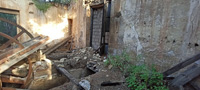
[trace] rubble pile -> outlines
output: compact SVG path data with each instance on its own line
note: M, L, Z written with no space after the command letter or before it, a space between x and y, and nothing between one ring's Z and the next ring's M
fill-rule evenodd
M79 85L84 86L82 87L86 90L101 90L99 89L106 90L129 90L125 84L124 85L125 79L125 78L122 73L118 70L112 71L114 70L109 69L106 67L104 67L103 59L102 58L99 54L95 54L93 49L90 47L86 47L88 48L77 49L70 52L68 52L64 55L62 52L62 58L58 60L52 60L53 63L59 67L62 67L69 71L72 75L75 78L79 81ZM55 87L49 90L79 90L79 87L72 82L74 81L68 81L64 83L64 84L57 87ZM53 53L50 55L55 56L59 56L58 53ZM89 69L90 73L89 75L88 71ZM84 83L81 81L85 81Z
M34 77L32 82L29 87L30 90L80 90L80 87L85 89L86 90L101 90L99 89L108 90L128 90L127 86L124 84L125 80L124 76L123 75L119 70L115 71L109 68L105 67L104 66L103 60L104 58L98 54L94 52L93 48L89 47L85 47L87 48L76 49L69 52L62 52L64 51L58 52L50 53L47 57L46 59L37 61L33 64Z
M88 65L93 63L93 65L92 66L97 65L94 67L96 67L95 69L97 69L98 66L99 67L101 62L102 62L101 56L99 54L95 54L93 48L89 47L87 47L85 48L73 50L71 52L65 53L54 53L50 54L50 57L54 56L58 56L61 58L59 60L52 60L54 64L58 65L60 67L64 67L66 69L70 69L85 68L86 66L90 66L91 67L91 65ZM60 57L59 54L62 56L63 57ZM96 72L97 70L94 71Z

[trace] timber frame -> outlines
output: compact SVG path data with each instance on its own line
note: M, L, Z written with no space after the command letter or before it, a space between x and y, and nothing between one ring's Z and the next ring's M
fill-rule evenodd
M31 57L35 52L39 52L37 51L41 49L40 48L46 45L48 40L49 40L49 37L36 37L34 38L32 34L27 31L29 30L27 30L20 25L16 23L10 21L3 18L0 18L0 20L15 26L20 29L23 30L16 35L17 36L12 37L0 32L0 36L2 36L10 40L7 41L7 42L0 46L0 82L0 90L18 90L15 88L4 87L3 88L2 83L10 83L21 84L21 90L28 88L28 87L31 82L33 78L33 68L32 70L33 57ZM28 75L24 78L16 77L12 76L2 75L2 73L17 63L27 58L28 56L29 70ZM17 38L21 36L24 32L25 33L29 36L31 40L28 41L23 43L18 42ZM9 47L13 42L17 44L12 47Z

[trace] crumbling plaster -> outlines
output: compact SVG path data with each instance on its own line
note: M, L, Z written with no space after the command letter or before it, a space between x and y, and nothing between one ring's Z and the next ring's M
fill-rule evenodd
M127 48L127 50L135 59L140 55L141 59L134 62L139 63L154 64L159 68L161 72L171 67L187 58L199 53L200 47L199 35L200 31L199 27L200 1L198 0L112 0L111 21L110 35L109 48L109 52L113 54L121 53L124 48Z

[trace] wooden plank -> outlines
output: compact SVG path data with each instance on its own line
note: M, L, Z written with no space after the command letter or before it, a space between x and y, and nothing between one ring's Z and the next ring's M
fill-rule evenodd
M105 3L102 3L98 4L90 5L90 7L95 9L102 8L103 8L104 4Z
M168 76L168 75L172 74L177 71L191 64L200 59L200 53L196 55L188 59L187 59L184 61L171 68L164 72L163 73L164 77Z
M7 87L3 87L2 90L30 90L28 89L23 89L13 88Z
M6 57L10 56L15 53L18 52L18 51L24 49L22 48L16 48L14 49L8 50L5 52L1 54L0 53L0 64L4 63L3 62L3 59L1 62L1 58L2 59Z
M200 64L199 63L195 63L194 65L190 67L185 71L179 74L175 79L170 82L170 86L175 87L179 87L184 85L189 82L195 78L200 75Z
M2 90L2 80L0 78L0 90ZM1 78L1 74L0 76Z
M18 62L22 60L39 49L43 46L46 45L47 42L46 41L50 38L46 37L44 38L43 38L37 42L30 46L26 47L18 52L17 52L14 54L10 56L3 59L1 60L8 61L0 65L0 73L4 72L6 70Z
M200 90L200 76L197 77L193 79L193 80L189 82L191 86L192 85L196 90Z
M61 67L57 67L55 64L56 69L63 74L68 78L69 78L71 82L78 86L80 86L78 81L76 80L78 79L76 79L65 69Z
M47 54L45 55L49 54L58 48L63 45L70 40L71 36L68 37L60 42L60 43L53 46L44 51L44 54Z
M1 75L1 78L2 82L9 83L23 84L24 84L25 80L24 78L17 77L9 76Z

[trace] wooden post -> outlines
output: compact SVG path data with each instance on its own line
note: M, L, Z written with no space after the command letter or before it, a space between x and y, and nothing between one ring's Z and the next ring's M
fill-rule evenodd
M0 77L0 90L2 90L2 82ZM1 78L1 74L0 76Z

